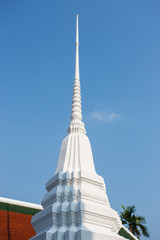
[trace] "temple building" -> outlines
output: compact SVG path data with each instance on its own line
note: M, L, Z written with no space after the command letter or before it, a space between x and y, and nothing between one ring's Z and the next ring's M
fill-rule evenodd
M41 202L42 206L13 200L0 199L0 214L4 220L0 227L0 239L17 240L21 239L42 240L111 240L138 239L122 225L119 215L115 210L111 208L109 200L106 191L104 179L96 173L90 142L86 134L85 126L82 120L81 93L79 66L79 42L78 19L78 14L76 17L76 49L75 72L75 77L74 81L71 118L68 130L68 134L63 141L61 146L57 168L55 174L46 184L46 188L47 192L44 196Z

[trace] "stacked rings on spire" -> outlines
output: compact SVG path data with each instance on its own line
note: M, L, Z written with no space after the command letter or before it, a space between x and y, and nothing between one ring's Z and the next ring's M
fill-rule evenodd
M81 103L81 94L80 83L79 79L75 79L73 89L73 95L72 106L71 121L75 119L82 120L82 116Z

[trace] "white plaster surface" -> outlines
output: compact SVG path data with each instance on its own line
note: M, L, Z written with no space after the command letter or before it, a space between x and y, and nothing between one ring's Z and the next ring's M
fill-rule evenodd
M76 131L78 132L72 132L63 140L62 144L56 172L57 174L59 171L68 172L75 172L86 171L86 172L95 174L95 170L92 153L91 146L88 137L84 134L80 132Z

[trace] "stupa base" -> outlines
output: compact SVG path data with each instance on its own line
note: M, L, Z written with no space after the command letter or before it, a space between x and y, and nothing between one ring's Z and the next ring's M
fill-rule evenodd
M86 230L83 229L82 231L81 229L77 231L72 230L68 230L64 232L63 230L59 230L55 232L46 232L32 238L31 240L123 240L126 239L122 237L115 233L109 232L111 233L105 233L107 234L102 233L92 232L86 229Z

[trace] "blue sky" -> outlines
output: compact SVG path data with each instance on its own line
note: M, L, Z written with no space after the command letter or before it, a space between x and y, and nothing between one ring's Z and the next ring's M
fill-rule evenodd
M71 110L72 90L74 75L75 49L75 15L79 12L80 48L80 74L82 90L82 96L83 118L92 147L95 165L98 174L104 177L108 196L112 207L120 213L121 205L136 205L137 214L145 216L152 240L159 240L160 190L160 112L159 108L160 96L160 1L138 0L131 1L125 0L101 0L73 1L69 0L53 1L36 0L0 1L0 27L1 31L0 46L0 142L0 157L1 161L0 176L0 196L37 203L39 204L45 192L45 184L54 174L57 164L61 143L67 132Z

